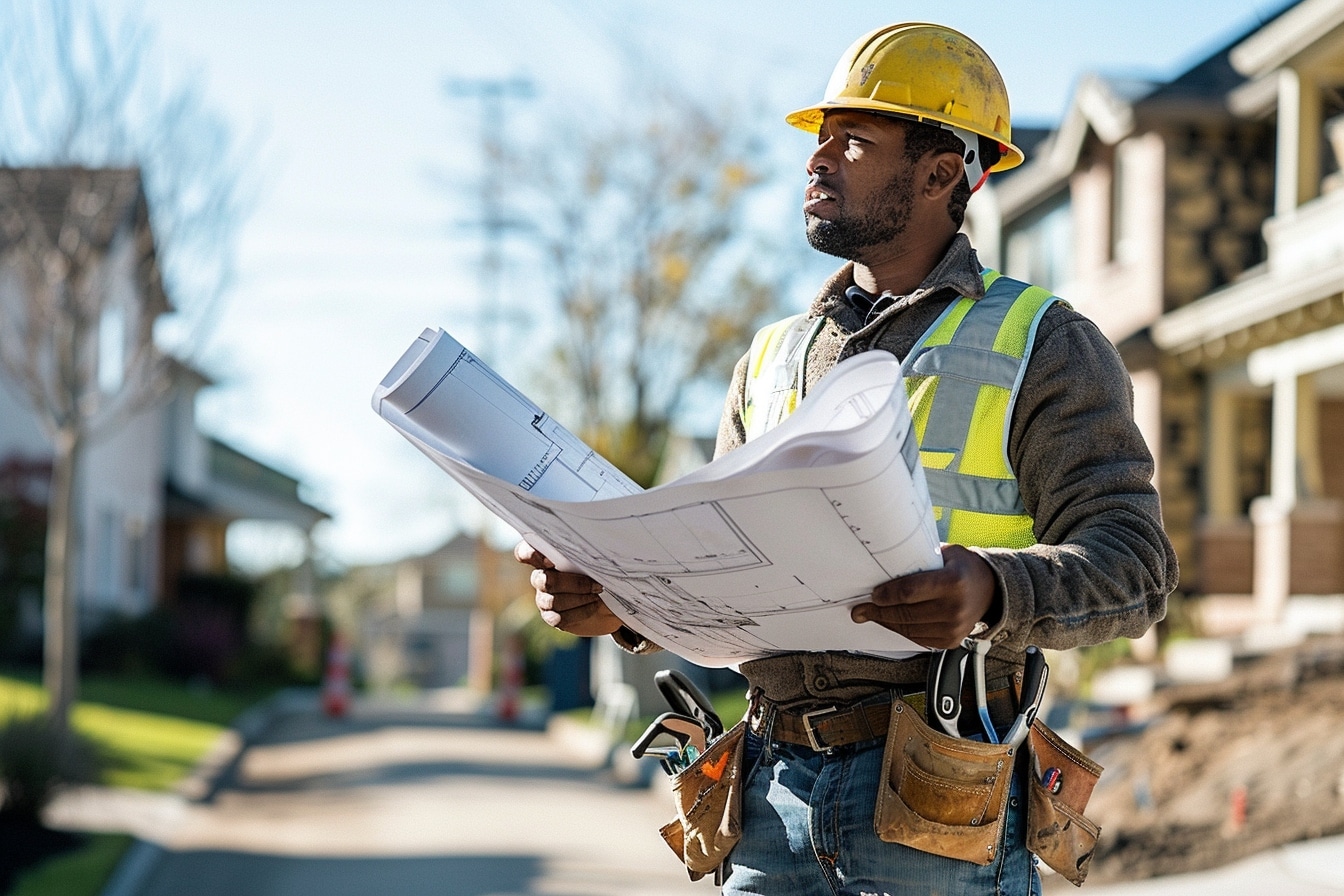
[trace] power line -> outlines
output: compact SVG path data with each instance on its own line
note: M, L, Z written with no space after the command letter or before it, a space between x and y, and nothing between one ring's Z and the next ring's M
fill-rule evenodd
M509 231L522 228L521 223L507 216L504 199L506 163L503 141L508 100L532 99L536 92L530 79L515 76L507 78L452 78L445 83L444 90L450 97L477 102L481 167L477 193L481 216L476 221L462 222L462 226L479 231L483 240L478 270L479 286L477 321L480 343L476 352L487 364L496 365L502 357L502 329L507 317L507 299L503 291L504 243Z

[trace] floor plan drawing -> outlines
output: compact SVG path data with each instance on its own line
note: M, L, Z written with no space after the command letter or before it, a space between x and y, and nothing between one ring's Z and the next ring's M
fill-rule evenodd
M604 600L625 623L663 646L704 665L725 665L783 650L850 650L900 657L920 648L886 629L850 622L848 607L865 599L874 586L908 572L940 566L939 546L923 474L915 458L914 437L896 360L880 353L864 354L838 365L789 419L766 435L676 482L642 491L443 332L427 331L384 379L374 397L374 408L418 448L561 568L583 571L604 585Z

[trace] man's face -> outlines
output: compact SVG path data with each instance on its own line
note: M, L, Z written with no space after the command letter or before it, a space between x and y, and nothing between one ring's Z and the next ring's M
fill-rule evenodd
M805 193L803 207L809 244L820 251L849 260L861 260L865 250L892 242L906 230L913 209L915 193L915 168L905 157L904 125L899 121L860 112L840 111L827 113L818 135L818 146L806 165L810 177Z

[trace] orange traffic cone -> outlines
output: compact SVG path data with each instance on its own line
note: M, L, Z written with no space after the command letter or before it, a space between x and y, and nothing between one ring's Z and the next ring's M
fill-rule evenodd
M524 675L524 661L522 640L514 634L505 640L503 654L501 658L500 689L497 711L498 717L502 722L511 723L517 721L520 711L520 698Z
M321 700L324 713L331 718L342 718L348 713L352 697L352 686L350 676L351 653L340 635L334 635L329 647L322 685Z

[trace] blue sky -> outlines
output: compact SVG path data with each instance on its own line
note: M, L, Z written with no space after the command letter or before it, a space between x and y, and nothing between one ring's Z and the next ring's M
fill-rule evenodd
M376 383L423 326L440 326L460 335L475 304L474 247L453 224L476 212L471 108L444 96L449 78L529 77L537 97L509 111L520 133L554 120L581 123L639 101L624 73L630 64L678 81L695 95L746 103L779 120L777 154L797 160L798 183L811 138L782 124L783 113L818 99L834 62L853 39L874 27L900 20L938 21L966 31L995 58L1009 87L1016 124L1050 123L1060 118L1077 77L1089 71L1170 76L1281 7L1281 0L965 3L763 0L676 3L608 0L525 0L509 4L450 0L102 0L109 7L133 10L152 25L169 68L202 77L209 95L243 133L261 134L256 208L238 236L238 274L201 362L220 382L199 404L204 428L305 481L310 499L337 517L318 534L323 551L345 563L375 562L430 548L480 517L449 481L371 412L368 399ZM230 548L253 567L287 559L292 545L271 532L235 532ZM436 186L430 172L446 174L452 187Z

